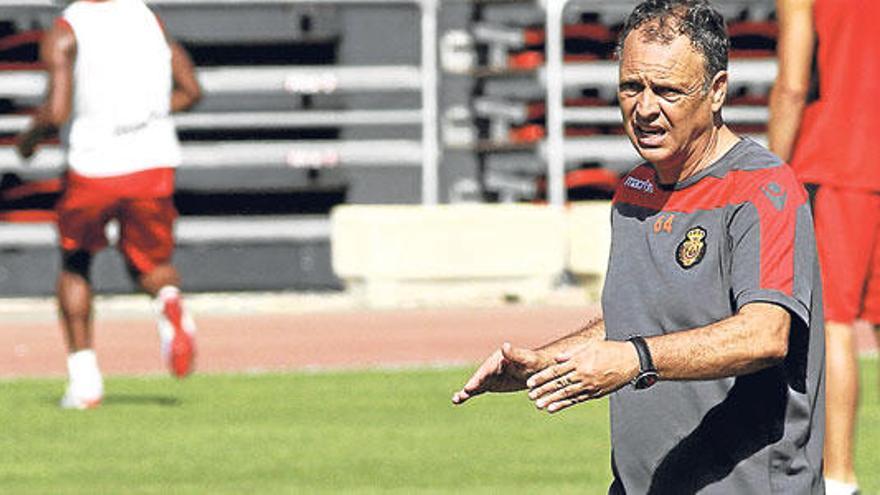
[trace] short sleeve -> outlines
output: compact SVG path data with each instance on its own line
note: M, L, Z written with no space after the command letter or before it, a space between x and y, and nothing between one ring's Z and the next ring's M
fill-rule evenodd
M815 244L809 207L802 185L794 181L785 183L771 178L749 185L752 191L747 191L748 199L734 206L728 225L728 232L731 249L731 294L736 310L751 302L767 302L781 305L800 318L809 325L814 283Z

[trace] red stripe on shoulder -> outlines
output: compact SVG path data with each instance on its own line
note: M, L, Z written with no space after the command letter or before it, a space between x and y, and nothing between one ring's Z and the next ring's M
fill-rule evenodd
M736 194L731 199L731 203L741 203L746 201L759 202L772 202L775 197L773 194L768 195L766 191L778 188L781 192L776 195L785 195L785 206L790 200L794 205L795 209L807 200L807 194L802 184L797 178L792 168L786 164L770 168L753 170L740 170L731 172L737 183ZM770 188L763 187L774 183L776 185Z
M728 175L720 179L713 176L707 176L695 184L677 191L670 199L664 209L670 211L677 211L685 213L692 213L699 210L711 210L721 208L729 204L730 193L733 183Z
M678 190L662 189L656 179L656 173L649 166L642 166L630 173L620 182L614 201L654 210L673 211L684 213L691 213L698 210L708 210L720 208L728 204L729 179L719 179L711 176L703 178L698 182L686 188Z
M746 203L754 204L757 212L760 231L760 287L767 289L778 290L789 295L793 293L795 236L798 209L807 201L807 193L788 164L762 169L729 171L723 178L708 176L688 187L674 191L661 189L657 183L654 170L647 166L641 166L622 179L614 198L614 203L624 203L657 211L691 213L701 210L711 210Z
M738 185L734 203L749 202L755 206L758 216L760 231L760 288L778 290L790 296L793 292L795 241L798 209L807 201L807 194L802 184L797 180L793 171L787 164L769 169L736 172Z
M710 210L748 201L757 201L761 198L760 185L767 182L774 182L788 191L788 197L799 206L806 201L806 193L791 169L787 166L745 171L741 170L728 172L723 178L708 176L686 188L672 191L661 188L657 182L655 173L652 168L643 165L633 170L620 183L614 197L614 201L651 209L689 213L701 210Z

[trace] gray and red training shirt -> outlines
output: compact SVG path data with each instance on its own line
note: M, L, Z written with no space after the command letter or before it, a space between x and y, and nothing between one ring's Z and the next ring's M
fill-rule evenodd
M770 494L823 494L821 468L824 431L824 344L820 281L808 196L789 166L755 142L744 138L715 163L672 188L660 186L653 166L641 165L624 178L613 200L611 253L602 302L608 340L622 341L633 335L656 336L704 326L732 316L750 302L769 302L786 308L792 315L789 354L782 364L748 375L717 380L660 382L646 390L622 389L610 397L614 481L609 493L645 494Z

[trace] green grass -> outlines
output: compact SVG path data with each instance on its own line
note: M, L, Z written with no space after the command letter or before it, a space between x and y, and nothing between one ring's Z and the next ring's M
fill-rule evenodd
M449 395L468 376L470 369L391 372L361 372L196 376L182 383L164 378L117 378L108 380L108 395L102 408L85 412L59 410L55 405L64 384L58 380L23 380L0 382L0 492L17 494L118 493L209 493L213 494L322 493L601 493L610 481L606 401L586 404L552 417L538 412L519 394L480 398L461 408L450 406ZM873 446L880 445L880 402L877 395L876 361L863 363L868 386L863 401L858 467L865 493L880 493L880 458Z
M856 470L861 488L861 493L865 495L880 494L880 450L877 449L880 445L880 373L878 373L878 359L863 359L861 363L861 387L862 391L857 435L856 456Z

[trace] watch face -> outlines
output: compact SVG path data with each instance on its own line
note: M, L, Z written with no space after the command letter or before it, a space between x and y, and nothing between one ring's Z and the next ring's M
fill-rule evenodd
M645 389L650 387L658 381L659 377L656 372L648 371L640 374L635 383L635 389Z

